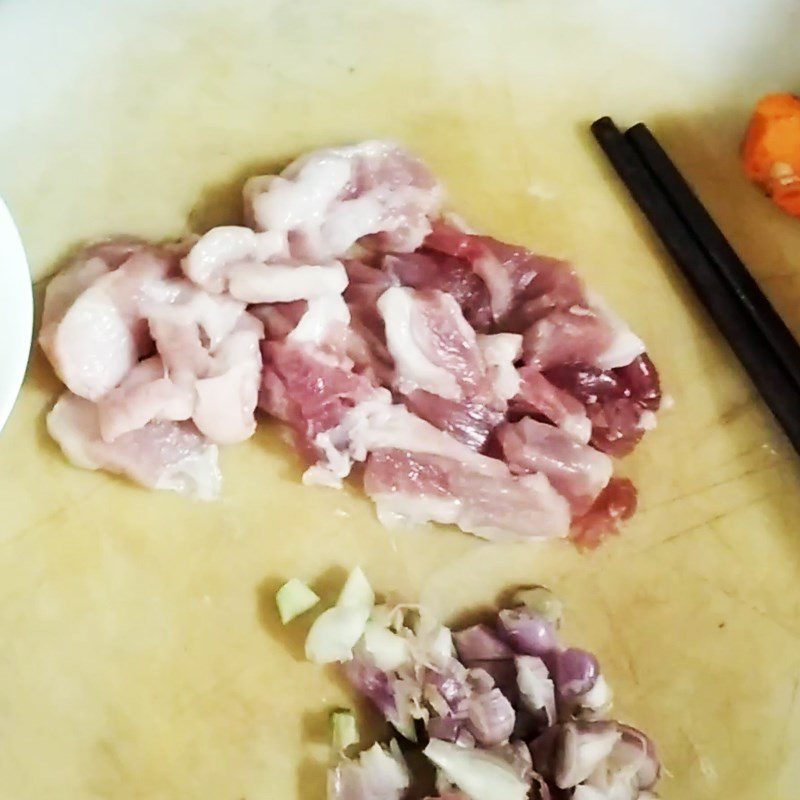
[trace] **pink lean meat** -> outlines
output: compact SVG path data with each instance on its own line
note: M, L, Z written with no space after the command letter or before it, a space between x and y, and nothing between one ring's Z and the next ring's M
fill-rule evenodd
M658 374L640 339L583 285L571 265L464 229L442 212L442 186L420 160L393 144L375 141L307 153L278 175L253 177L244 187L245 225L222 226L176 245L155 245L131 239L109 240L89 248L47 287L40 343L68 391L51 414L51 432L74 463L123 473L146 485L212 497L219 486L215 446L244 441L254 433L257 408L287 424L308 467L303 481L336 486L361 462L366 487L385 523L445 522L489 539L573 536L592 547L636 508L636 493L631 482L613 477L613 458L627 454L655 423L661 397Z

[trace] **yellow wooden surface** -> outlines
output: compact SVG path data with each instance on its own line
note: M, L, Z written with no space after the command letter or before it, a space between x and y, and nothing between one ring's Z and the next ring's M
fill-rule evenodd
M50 273L63 255L82 238L121 231L162 237L235 217L242 178L310 147L376 136L396 137L424 156L449 186L453 206L475 226L553 254L569 257L646 340L676 405L623 468L640 485L641 510L620 538L585 556L566 544L488 545L449 528L384 532L356 487L341 492L301 486L299 462L268 423L250 443L224 452L224 497L208 506L138 489L118 479L71 468L45 434L43 419L59 388L38 353L0 445L0 793L2 800L315 800L323 797L326 711L353 699L333 672L302 662L303 621L282 630L272 606L273 589L289 575L310 579L329 600L344 571L360 562L379 589L424 601L446 617L490 600L508 583L534 580L552 585L566 600L566 640L597 650L616 693L619 713L655 735L670 775L662 782L665 799L795 800L800 794L800 509L798 464L738 367L610 174L585 130L590 119L609 112L628 124L645 117L692 180L795 331L800 334L800 226L773 209L740 175L735 152L749 106L762 90L797 88L797 5L788 2L666 3L467 0L448 2L271 2L267 0L113 3L4 1L0 7L0 186L21 226L37 279Z

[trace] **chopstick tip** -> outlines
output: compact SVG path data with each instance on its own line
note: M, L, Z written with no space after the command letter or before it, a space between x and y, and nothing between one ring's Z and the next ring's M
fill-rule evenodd
M640 121L631 126L625 131L625 135L634 138L644 135L652 137L652 133L651 132L645 123Z
M590 129L594 133L611 130L617 131L618 129L612 118L607 115L597 119L591 123Z

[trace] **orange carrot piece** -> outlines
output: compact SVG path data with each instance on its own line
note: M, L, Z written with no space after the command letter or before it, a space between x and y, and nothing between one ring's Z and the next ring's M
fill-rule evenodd
M800 217L800 97L785 93L766 95L757 104L747 130L742 147L742 160L745 173L767 193L777 205L790 214Z

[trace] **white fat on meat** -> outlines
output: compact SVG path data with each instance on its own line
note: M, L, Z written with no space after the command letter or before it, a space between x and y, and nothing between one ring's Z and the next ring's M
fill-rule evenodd
M142 312L146 317L150 332L169 375L174 381L185 382L207 376L212 366L211 353L229 336L245 313L245 304L225 295L211 295L181 278L164 282L152 288L142 305Z
M240 318L235 328L214 351L208 374L195 382L194 388L196 399L192 418L198 429L212 441L219 444L230 444L246 440L254 433L256 425L255 415L262 368L260 341L263 335L263 324L250 314L244 313Z
M42 327L45 328L51 324L60 322L75 300L98 279L112 270L101 257L94 256L83 260L79 260L55 275L48 284L45 295L42 316Z
M259 175L252 176L245 181L242 191L243 209L243 216L245 225L254 230L259 230L259 224L255 218L254 213L254 205L257 198L268 191L271 184L279 176L275 175Z
M219 296L209 294L205 291L194 286L186 280L174 279L155 284L150 287L141 305L141 311L151 324L155 321L165 321L177 326L198 328L202 333L209 347L213 349L229 335L245 311L245 303L225 295Z
M396 528L404 526L421 525L431 522L458 525L462 506L462 499L451 496L442 497L421 495L415 496L387 492L370 494L374 503L378 520L385 528Z
M452 459L465 465L475 472L488 476L505 474L506 468L503 463L478 453L409 411L402 405L370 400L357 405L346 417L344 424L348 426L351 447L355 460L363 461L369 452L384 449L396 449Z
M484 282L489 293L492 316L496 320L503 316L512 305L514 294L514 284L511 271L501 264L493 254L487 251L481 256L475 259L473 266L474 271Z
M143 427L153 420L183 421L191 418L194 402L194 394L190 386L179 385L169 378L162 360L159 356L154 356L137 363L119 385L97 402L98 422L102 439L106 442L112 442L120 436Z
M39 341L60 379L74 392L90 399L97 399L117 384L138 358L135 339L128 323L110 295L104 289L92 286L81 292L65 309L59 318L50 317L50 321L41 328Z
M489 335L477 335L477 342L492 377L492 384L497 397L504 400L509 400L518 394L521 382L521 377L514 364L522 354L522 335L512 333L500 333Z
M238 226L220 226L210 230L196 242L182 262L182 268L187 277L199 286L213 293L219 294L227 289L230 270L235 266L263 263L276 258L285 260L288 256L288 245L284 236L273 231L257 232L248 227Z
M229 274L229 291L234 298L249 303L264 303L287 302L299 300L309 300L333 294L341 294L347 286L348 280L344 267L339 261L328 264L305 264L294 266L282 264L269 265L265 264L239 264L232 267Z
M365 459L368 451L366 444L363 440L363 432L371 426L373 419L379 419L382 415L391 413L388 409L394 408L390 392L384 388L377 388L371 397L357 404L347 412L341 422L333 428L317 434L314 439L314 444L321 456L317 463L308 468L305 472L302 479L306 485L319 485L340 488L342 484L342 479L348 476L354 463Z
M97 400L119 384L130 370L153 347L139 307L143 297L152 285L164 280L174 267L175 255L165 250L142 247L116 269L105 272L94 258L64 276L63 280L54 280L48 290L45 301L46 315L39 339L42 347L60 378L71 392L90 400Z
M291 341L316 346L322 345L331 329L334 325L348 326L351 319L349 308L340 294L331 294L309 300L305 311L297 324L287 337Z
M244 189L246 216L258 230L275 232L288 239L292 256L320 261L343 256L359 239L372 234L385 236L387 248L410 253L420 245L430 229L430 219L438 215L443 199L443 190L438 182L420 161L393 143L378 141L369 141L353 146L314 151L293 162L278 176L259 176L248 181Z
M171 321L167 315L149 319L149 329L169 376L176 382L190 382L200 376L207 375L211 362L210 354L202 339L201 329L195 324L181 324Z
M178 421L192 419L199 430L216 444L235 443L249 438L255 430L255 413L262 366L260 346L264 326L254 316L240 313L235 328L211 351L203 346L197 327L174 325L169 329L169 347L164 349L179 366L171 371L159 355L148 358L134 366L119 386L98 401L98 417L102 438L109 443L124 434L141 428L152 421ZM163 338L164 328L163 323L153 326L159 338Z
M425 322L419 318L415 297L415 290L405 287L390 287L378 297L377 306L385 325L387 345L395 363L395 381L398 389L405 395L419 389L453 400L462 400L462 390L455 375L431 360L423 348L419 333L426 330Z
M592 309L605 320L611 331L612 336L610 342L603 352L595 360L595 365L605 370L626 366L639 356L646 352L645 344L630 328L627 323L612 310L601 296L593 292L587 290L586 295Z
M101 438L97 405L66 391L59 399L47 417L47 427L50 434L73 464L91 470L102 469L127 476L139 483L152 488L173 491L204 500L214 500L219 494L221 479L218 463L218 448L203 437L190 422L152 422L137 430L121 435L113 442L106 442Z

